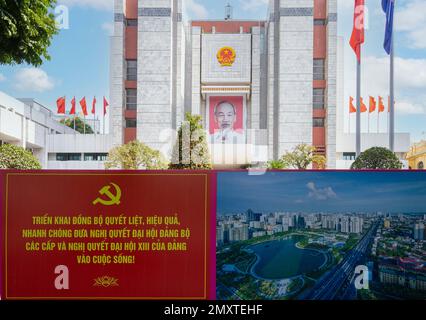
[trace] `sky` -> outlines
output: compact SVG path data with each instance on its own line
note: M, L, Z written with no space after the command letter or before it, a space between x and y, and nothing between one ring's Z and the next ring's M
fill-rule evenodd
M363 212L404 213L426 212L424 201L426 197L426 172L332 172L311 172L271 172L261 175L249 175L245 172L223 172L218 174L218 214L246 212L249 208L260 213L279 212Z
M80 98L86 96L89 101L96 95L100 102L102 96L109 97L109 38L112 31L113 14L112 9L113 0L59 0L57 4L66 6L69 18L69 28L61 30L54 39L49 51L52 58L37 69L27 65L11 66L0 66L0 90L15 97L31 97L54 110L57 97L63 96ZM426 0L398 0L395 19L396 85L396 131L411 133L411 141L416 142L426 137ZM368 95L388 97L388 88L389 60L383 48L385 16L381 10L381 0L366 0L368 11L368 28L366 32L366 42L363 48L362 89L363 100L368 102ZM345 131L349 130L349 121L353 132L355 127L355 114L348 118L348 106L349 96L355 96L355 56L348 44L352 28L353 14L353 0L338 0L338 35L343 37L345 66L345 101L343 106L345 114ZM227 0L184 0L185 14L186 19L220 19L224 17L224 10ZM234 19L266 19L268 0L233 0L229 1L234 8ZM370 117L370 132L387 132L387 118L382 114L378 128L376 114ZM368 131L367 114L363 114L363 131Z

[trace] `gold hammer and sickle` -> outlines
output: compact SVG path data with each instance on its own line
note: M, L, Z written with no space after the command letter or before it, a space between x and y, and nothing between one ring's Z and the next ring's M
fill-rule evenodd
M121 201L120 203L121 195L122 195L121 190L119 186L113 183L110 183L110 185L105 186L98 193L102 196L106 195L105 196L110 200L106 200L99 198L97 198L94 202L93 200L93 205L97 205L99 203L105 206L120 205ZM111 187L111 184L115 189L116 194L115 195L110 191Z

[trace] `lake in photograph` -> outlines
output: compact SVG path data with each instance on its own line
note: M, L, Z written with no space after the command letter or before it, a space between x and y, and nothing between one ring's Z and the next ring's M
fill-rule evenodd
M315 250L307 249L300 249L295 246L298 241L300 241L300 237L292 237L284 239L266 242L248 247L251 250L258 256L258 259L253 269L252 269L255 275L265 279L283 279L292 277L315 270L326 262L326 258L325 254Z

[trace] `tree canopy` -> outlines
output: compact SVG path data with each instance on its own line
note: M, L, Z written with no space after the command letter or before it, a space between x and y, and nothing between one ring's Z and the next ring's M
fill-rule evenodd
M283 165L283 168L291 168L301 170L306 170L311 164L315 164L319 169L324 169L326 164L326 158L322 155L316 154L316 147L305 144L301 144L294 147L293 151L285 153L280 160Z
M393 169L402 169L403 165L394 153L390 150L386 148L378 147L373 147L360 154L360 155L351 166L351 169L355 170L370 169L382 169L386 170Z
M212 166L207 142L207 138L202 123L202 117L199 115L193 115L190 113L186 113L185 119L178 131L178 135L176 143L173 150L172 161L170 165L170 169L190 169L194 170L201 169L212 169Z
M80 117L76 117L75 120L75 130L80 133L83 134L84 132L84 126L85 128L85 133L88 134L94 134L94 132L91 126L84 122ZM62 119L60 122L73 129L74 129L74 118L65 118L67 119Z
M51 44L52 38L58 31L54 15L52 10L56 4L56 0L0 0L0 64L20 64L25 63L36 66L41 66L43 59L51 60L47 50Z
M124 145L113 148L109 154L105 166L106 169L113 169L136 170L141 169L152 170L167 169L167 163L160 151L152 149L138 140L135 140Z
M30 152L21 147L9 144L5 144L0 146L0 169L5 169L28 170L38 170L42 168L40 163L36 157Z

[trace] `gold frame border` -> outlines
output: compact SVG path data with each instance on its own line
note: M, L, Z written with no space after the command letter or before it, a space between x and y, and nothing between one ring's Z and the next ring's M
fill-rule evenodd
M105 174L89 173L85 174L81 173L6 173L5 210L5 289L5 296L6 300L10 299L11 300L207 300L207 226L208 196L208 173L199 174L163 173L154 174L150 173L122 174L117 173ZM9 180L9 176L205 176L205 193L204 236L204 296L200 297L14 297L8 296L8 251L7 253L8 245L8 202Z

